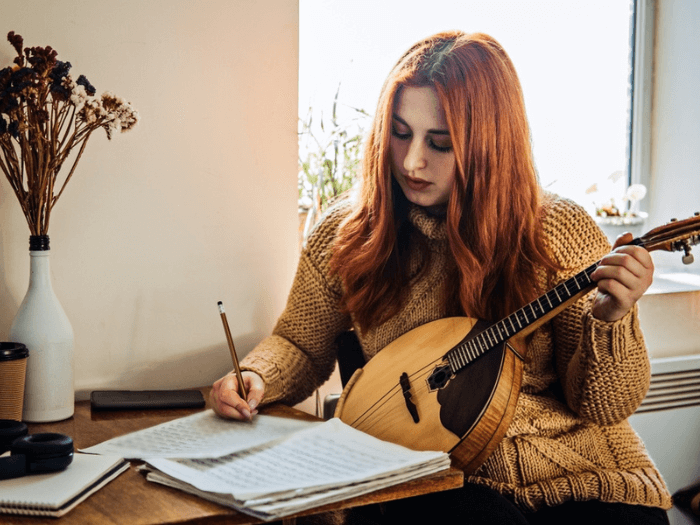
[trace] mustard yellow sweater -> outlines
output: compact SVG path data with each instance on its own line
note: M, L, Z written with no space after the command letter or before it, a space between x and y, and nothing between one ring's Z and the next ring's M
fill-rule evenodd
M493 487L527 511L572 500L597 500L671 508L671 498L662 478L626 419L637 409L649 386L650 365L635 309L615 323L600 322L590 314L591 293L536 331L529 345L520 399L508 434L482 467L467 480ZM331 210L314 230L303 250L288 302L271 336L262 341L242 362L243 368L257 372L266 381L265 403L280 400L292 405L305 399L331 375L336 360L334 339L354 325L351 318L336 307L343 291L338 278L329 274L329 258L338 226L350 210L346 204ZM424 235L432 255L432 267L411 282L407 305L400 314L373 330L357 333L367 360L400 335L427 322L446 317L443 282L448 252L444 220L432 217L419 207L412 207L409 218L415 228L413 235ZM603 257L610 249L609 242L586 212L571 201L547 194L544 203L543 229L552 254L569 271L556 276L551 282L539 282L546 291ZM414 253L410 263L416 268L421 258Z

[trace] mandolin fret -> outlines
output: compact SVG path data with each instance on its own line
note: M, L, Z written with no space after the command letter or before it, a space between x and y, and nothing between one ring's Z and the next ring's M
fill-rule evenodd
M454 351L446 353L446 357L449 364L450 370L453 372L462 368L462 366L459 362L459 353Z
M546 294L543 296L546 300L547 299L548 304L550 308L550 310L554 308L549 298L548 294Z
M591 275L599 263L595 263L518 310L512 314L490 326L469 340L463 341L446 355L452 371L456 372L464 367L493 348L501 344L560 306L593 283Z
M468 354L469 358L473 360L474 359L480 355L479 349L473 344L468 344L467 346Z

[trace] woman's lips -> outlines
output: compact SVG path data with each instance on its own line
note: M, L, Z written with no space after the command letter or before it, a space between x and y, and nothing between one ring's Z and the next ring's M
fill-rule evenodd
M408 176L404 176L405 181L409 188L415 191L422 191L432 184L426 180L412 178Z

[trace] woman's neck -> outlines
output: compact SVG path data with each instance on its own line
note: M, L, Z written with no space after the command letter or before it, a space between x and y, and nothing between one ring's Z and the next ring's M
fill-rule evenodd
M446 203L441 205L429 206L423 208L429 215L438 218L445 218L447 214L447 207Z

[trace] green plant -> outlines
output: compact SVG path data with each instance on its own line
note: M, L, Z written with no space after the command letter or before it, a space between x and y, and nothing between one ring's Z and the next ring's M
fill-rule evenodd
M344 106L351 111L349 118L342 119L339 115L339 86L334 98L331 115L329 122L325 121L322 113L316 123L313 109L309 108L306 119L300 119L299 142L299 163L298 182L300 211L307 211L308 215L304 233L306 234L315 221L331 202L341 194L351 188L355 181L361 164L364 129L370 116L365 110Z

